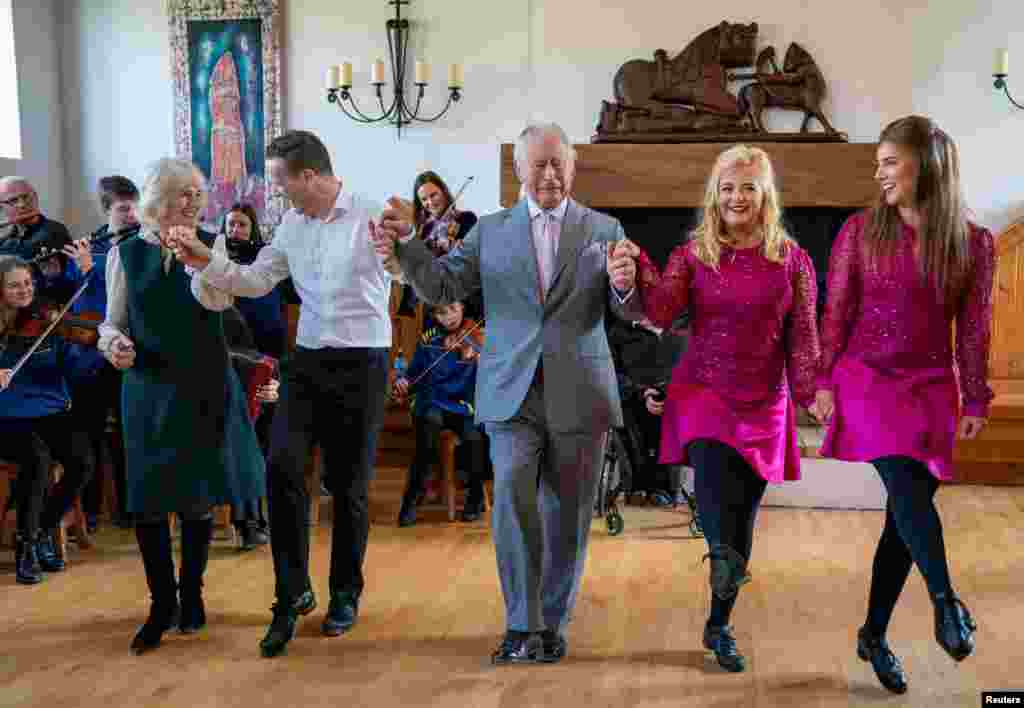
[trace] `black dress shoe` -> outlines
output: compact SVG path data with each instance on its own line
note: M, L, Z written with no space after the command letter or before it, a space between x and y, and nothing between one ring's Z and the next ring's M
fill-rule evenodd
M322 625L322 633L326 636L338 636L351 630L357 620L358 606L358 600L352 592L332 592L328 611Z
M180 621L180 607L176 600L172 605L152 604L149 615L146 621L133 638L130 647L131 653L138 655L158 647L161 642L164 633L178 625Z
M870 662L879 681L885 688L894 693L899 694L907 693L907 684L904 672L900 662L889 647L884 637L876 637L870 633L866 626L858 630L857 655L863 660Z
M497 649L491 655L492 664L498 665L536 663L540 660L544 652L543 644L540 634L535 632L531 633L514 631L510 630L505 635Z
M183 595L181 599L181 616L179 624L179 631L183 634L192 634L197 632L204 628L207 623L204 603L201 595L190 597Z
M417 504L415 500L406 495L403 498L398 518L398 527L407 527L415 525L417 520L416 509Z
M269 544L269 536L255 524L248 523L242 525L239 529L239 550L244 551L250 551L260 546Z
M36 544L36 553L40 566L44 572L59 572L64 570L66 566L65 561L58 547L54 542L52 532L42 530L38 532Z
M316 609L317 603L315 595L311 589L307 589L292 603L292 607L298 615L306 616Z
M738 653L734 636L731 629L728 625L717 627L706 625L704 631L703 640L704 646L715 654L718 664L724 669L731 672L743 672L745 668L745 658Z
M461 513L461 521L468 523L474 522L480 519L484 513L484 504L483 499L476 500L471 498L466 503Z
M35 543L18 536L16 540L15 550L16 572L16 583L27 585L37 584L43 581L44 577L38 561Z
M976 624L965 605L953 593L941 593L933 597L935 616L935 634L937 642L953 659L959 662L968 657L974 650L974 633L977 628Z
M539 661L543 663L559 663L567 654L567 642L564 636L555 630L545 629L541 634L542 645L543 651Z
M273 618L265 636L260 643L261 655L266 658L271 658L279 655L284 652L289 641L293 638L297 621L298 613L293 605L284 605L276 603L272 608Z

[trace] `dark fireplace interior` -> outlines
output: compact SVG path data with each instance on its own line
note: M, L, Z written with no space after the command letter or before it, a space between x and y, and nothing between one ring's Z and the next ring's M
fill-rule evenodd
M628 237L637 243L660 267L664 266L670 253L696 225L699 217L699 210L694 208L610 208L600 210L620 220ZM788 232L811 256L816 272L818 284L818 311L820 316L825 300L828 262L831 246L846 219L858 210L849 208L823 207L795 207L785 210L784 219Z

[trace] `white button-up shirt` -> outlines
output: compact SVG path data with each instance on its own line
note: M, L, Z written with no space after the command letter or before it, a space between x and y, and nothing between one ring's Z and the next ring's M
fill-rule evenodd
M199 273L203 282L237 296L258 297L267 293L280 281L290 276L302 301L296 343L303 348L386 348L391 346L391 324L388 306L391 280L369 239L368 222L380 214L383 206L340 189L333 211L326 220L307 216L293 209L286 213L272 241L264 247L251 265L245 266L230 261L225 253L215 249L211 262Z

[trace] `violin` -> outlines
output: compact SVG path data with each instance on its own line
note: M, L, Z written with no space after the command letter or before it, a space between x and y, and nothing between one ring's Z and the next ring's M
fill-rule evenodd
M470 175L460 187L443 213L437 219L433 231L425 242L438 255L442 255L450 250L457 238L460 227L458 219L461 212L456 208L456 203L469 184L475 177ZM419 232L421 236L427 221L419 226Z
M15 321L13 336L34 339L39 338L51 324L58 322L49 335L59 337L83 346L95 347L99 338L98 328L104 318L97 312L85 312L72 317L67 316L60 318L60 310L56 306L44 304L23 310Z
M484 335L477 323L465 318L461 327L457 330L448 334L443 341L446 352L457 352L461 361L474 361L478 359L484 343Z

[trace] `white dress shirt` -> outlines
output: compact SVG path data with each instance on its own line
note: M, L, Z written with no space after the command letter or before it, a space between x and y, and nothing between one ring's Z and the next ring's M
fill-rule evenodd
M224 249L215 249L212 260L199 274L202 282L237 296L258 297L266 294L280 281L290 276L302 301L296 344L304 348L387 348L391 346L391 324L388 306L391 277L378 257L369 238L368 222L380 215L383 206L340 189L333 209L327 219L309 217L293 209L286 213L272 241L262 248L254 262L247 267L230 261Z
M99 338L97 347L101 353L107 353L114 338L119 335L131 338L132 334L129 330L127 303L127 281L118 246L113 248L108 253L106 263L107 310L104 322L98 326ZM215 311L223 311L232 306L234 299L230 294L218 290L203 282L192 269L186 266L186 272L192 276L191 287L192 294L205 308ZM165 273L169 270L173 257L170 251L163 246L154 232L142 231L137 237L163 251L162 257ZM225 245L219 238L213 250L226 254Z

